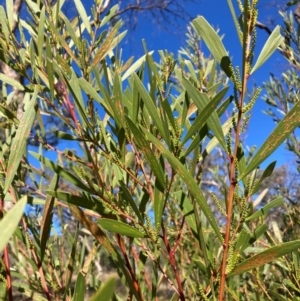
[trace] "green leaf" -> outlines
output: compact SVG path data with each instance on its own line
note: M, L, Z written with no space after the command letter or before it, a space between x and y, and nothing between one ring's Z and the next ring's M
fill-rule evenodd
M261 186L262 181L266 178L272 175L273 171L274 170L276 165L276 161L274 161L270 163L264 171L260 179L259 180L251 190L251 195L253 195L258 191Z
M93 86L83 78L82 77L78 79L79 84L81 88L82 89L83 89L85 93L89 95L100 104L109 112L112 110L111 107L110 102L109 104L105 103Z
M136 143L139 149L145 156L150 166L152 171L156 177L159 183L162 188L165 188L165 178L163 170L161 166L158 162L153 152L148 143L141 132L131 120L127 117L126 116L126 120L129 127L133 135L134 142Z
M2 81L4 83L11 85L11 86L16 88L21 91L25 90L24 89L23 85L19 82L18 81L13 79L2 73L0 73L0 81Z
M86 280L84 274L81 272L79 272L77 276L76 282L75 285L74 294L72 300L73 301L82 301L84 300L86 287L85 280Z
M115 73L114 81L113 86L113 95L111 99L111 106L113 110L115 119L116 127L120 129L121 128L125 128L125 121L123 103L122 99L123 93L122 95L121 81L120 77L118 73Z
M92 32L92 31L89 19L90 19L87 15L84 7L82 1L78 0L74 0L76 8L89 34L93 33Z
M200 115L202 114L201 113L205 108L208 109L207 106L211 103L208 98L208 96L204 93L200 93L184 76L182 79L182 83L183 85L186 89L189 95L193 100L200 111L201 109ZM213 111L209 117L207 123L210 129L211 129L223 148L226 149L226 143L218 115L216 111ZM217 101L215 98L214 101L220 102L225 95L228 90L228 87L226 87L218 94L216 95ZM205 114L209 114L209 112L205 112ZM214 107L212 104L212 108Z
M52 224L52 212L54 205L55 198L50 196L47 196L45 204L44 209L41 225L41 231L40 238L41 244L40 248L41 252L41 261L43 261L43 259L48 239L49 238ZM58 185L59 179L59 177L55 173L54 175L49 186L49 189L54 190L56 190Z
M115 39L119 29L121 26L122 22L120 21L119 20L109 33L106 38L104 42L103 42L95 55L93 60L89 67L88 72L90 72L93 68L94 67L115 47L119 41L117 40ZM122 38L120 36L120 38L119 40Z
M97 291L89 300L90 301L96 301L105 300L110 301L112 298L115 291L116 282L116 278L114 276L110 276L104 283L102 283L100 287Z
M44 36L45 16L45 10L46 6L43 6L41 12L39 21L37 42L38 46L38 61L41 66L43 63L43 54Z
M18 201L16 205L11 209L8 212L3 218L0 222L0 227L1 231L0 238L0 252L2 252L6 245L18 226L21 218L24 212L27 201L27 196L24 196L23 198Z
M202 210L208 221L211 225L217 237L222 241L223 239L219 229L219 227L210 208L207 203L198 185L185 166L183 166L179 160L156 138L150 133L146 129L142 128L143 131L147 138L154 143L159 150L168 161L174 170L182 179L185 183L188 189L196 200L201 210Z
M278 197L266 205L262 208L257 211L250 216L245 219L245 221L249 221L255 218L257 218L261 216L265 216L267 212L273 208L279 207L284 205L284 201L282 197L280 197L282 196Z
M72 242L72 245L71 250L68 255L68 259L65 265L64 284L64 289L65 289L63 298L61 299L65 300L67 295L68 295L71 283L73 286L72 278L74 270L74 266L76 265L77 261L76 262L77 252L78 243L79 227L79 223L77 223L75 231L74 231L72 236L68 233L70 237L69 242L73 241Z
M52 51L53 51L50 45L49 39L47 39L46 42L46 51L47 55L46 68L48 77L49 87L52 99L54 100L55 97L54 92L54 73L53 68Z
M65 140L79 141L83 141L83 139L79 137L71 135L71 134L60 131L55 131L55 134L58 139Z
M253 256L249 258L237 266L228 276L229 277L236 275L239 275L243 273L261 266L274 260L285 255L294 251L300 248L300 240L295 240L297 241L286 242L288 243L283 243L274 247L272 247L267 250Z
M118 9L119 5L117 4L115 5L109 9L108 13L105 16L101 21L99 28L103 27L107 22L109 22L114 15L115 13Z
M268 290L268 294L274 299L271 300L282 301L287 301L287 300L286 296L283 296L283 295L276 292L272 290ZM297 301L296 299L295 301Z
M0 6L0 19L1 29L4 34L6 42L9 43L9 40L10 32L8 28L7 22L7 18L6 13L3 6L1 4Z
M75 63L80 67L81 65L80 63L71 49L64 38L59 34L59 32L55 26L50 21L49 23L49 27L50 25L51 29L62 46L66 51Z
M147 109L160 133L165 140L166 141L168 141L166 133L160 117L157 111L157 108L155 104L139 78L134 72L133 75L132 75L138 91Z
M9 25L11 30L13 30L14 16L15 15L14 10L14 5L13 0L6 0L6 5L7 17Z
M71 23L65 15L60 11L60 16L63 20L66 26L66 30L70 36L71 37L71 41L69 43L69 47L72 47L74 43L78 49L80 46L78 42L78 38L76 33L74 29L75 26L73 22Z
M99 219L98 223L102 228L111 232L130 237L139 238L144 238L145 236L145 234L134 228L122 222L115 220L103 218Z
M228 5L230 9L231 14L234 21L235 26L237 33L238 36L241 43L242 44L241 38L240 35L240 28L235 12L234 7L232 3L232 0L227 0Z
M128 77L132 75L133 71L134 72L145 62L147 54L148 55L152 55L154 51L152 51L138 59L135 63L130 66L122 76L122 81L123 81L128 78Z
M238 179L239 181L246 176L252 171L258 167L261 163L275 151L289 135L294 129L300 125L300 120L299 116L300 112L300 102L299 100L280 122L274 130L254 156L244 172Z
M164 206L164 190L160 188L162 187L159 185L155 185L154 196L154 213L155 227L158 232L159 230L162 222L162 218Z
M68 181L72 184L85 191L90 193L94 193L94 191L83 183L81 180L69 172L67 171L62 167L56 164L52 161L43 156L31 151L29 151L30 154L39 161L46 167L50 169Z
M85 228L94 236L98 243L104 247L114 259L115 258L119 255L118 254L111 243L109 239L99 226L94 222L92 218L88 216L85 212L81 210L78 206L70 205L69 207L72 212L79 222L80 221L84 228Z
M38 92L38 88L36 85L32 98L26 108L22 118L15 136L13 140L11 148L7 166L7 172L5 180L4 189L4 194L6 194L12 182L21 160L26 150L27 140L29 136L32 125L35 119L36 114L35 109L36 100ZM28 95L30 94L25 94L25 100Z
M220 103L227 92L229 87L227 87L222 90L211 100L207 100L205 96L192 86L192 84L183 77L183 83L188 92L194 101L201 109L200 114L196 118L194 122L181 142L180 145L184 145L184 144L189 138L193 136L195 132L200 130L207 121L209 126L213 131L218 139L222 141L222 145L224 148L226 144L223 132L219 122L219 118L215 110L218 104Z
M104 208L101 202L91 196L88 198L84 196L81 196L75 195L61 191L57 191L51 190L50 189L45 192L49 195L67 203L71 204L94 211L100 214L104 214L110 212L104 212Z
M280 31L280 26L278 25L273 31L271 35L270 35L263 48L259 55L258 59L257 60L251 71L251 74L253 74L274 52L283 42L284 40L283 36L281 36Z
M206 20L203 16L200 16L192 21L192 23L196 30L200 35L203 39L207 46L210 51L220 65L223 70L229 78L232 76L232 68L230 68L231 64L231 63L226 50L221 40L216 32Z
M141 223L145 222L144 221L142 217L141 213L138 208L131 194L123 181L121 181L119 182L120 186L120 193L122 194L122 198L129 204L131 208L134 212L138 218Z

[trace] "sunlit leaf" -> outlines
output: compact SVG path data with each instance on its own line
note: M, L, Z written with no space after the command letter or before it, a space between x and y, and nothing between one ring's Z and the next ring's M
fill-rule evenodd
M41 224L40 241L41 239L41 260L43 260L44 254L48 239L49 238L52 225L52 220L53 212L52 212L54 205L54 201L55 201L54 197L48 196L47 196L44 208L43 216ZM49 185L49 189L54 190L56 190L58 185L59 177L55 173Z
M38 92L38 88L39 87L35 86L35 90L33 95L25 111L18 128L16 135L13 140L8 161L7 168L7 172L5 180L4 189L4 194L6 194L12 182L21 160L25 152L27 143L31 129L33 123L36 115L35 108L36 100ZM25 97L29 96L27 93Z
M300 125L300 102L297 102L289 112L287 113L264 143L256 153L248 165L244 173L240 176L238 180L240 180L246 176L252 171L256 168L277 149L296 127Z
M192 21L192 23L197 31L203 39L207 46L210 51L220 65L223 70L229 78L232 76L232 72L231 63L226 50L220 38L216 32L206 20L203 16L200 16Z
M270 209L278 207L283 206L284 202L283 198L281 196L279 197L278 197L263 207L254 213L250 216L245 219L247 221L249 221L255 218L257 218L261 216L265 216Z
M283 42L285 37L281 36L280 30L280 26L278 25L277 25L270 36L269 37L260 53L258 58L256 62L251 71L252 75L259 67L263 65L263 64L274 52Z
M41 65L43 61L43 55L44 39L44 35L45 17L45 10L46 6L43 6L41 12L38 29L37 46L38 44L38 60Z
M92 31L89 19L90 19L87 15L87 14L82 1L78 0L74 0L75 5L78 12L89 34L93 33L92 32Z
M13 29L14 17L15 17L14 10L14 5L13 0L6 0L6 5L7 17L9 25L11 30Z
M149 53L143 56L133 63L126 71L122 76L122 81L123 81L128 78L128 77L132 75L133 71L134 72L145 62L146 58L147 55L152 55L154 51L149 52Z
M101 21L99 28L103 27L107 22L109 22L114 15L117 11L119 7L119 5L117 4L113 6L109 9L109 10L107 14L105 15Z
M115 39L117 35L118 31L121 26L121 21L120 21L116 23L116 24L111 30L107 36L104 42L103 42L95 55L95 56L91 64L90 64L88 72L90 72L109 52L116 46L117 42Z
M278 258L279 258L300 248L300 240L296 240L296 241L287 242L268 249L247 259L237 266L228 276L229 277L236 275L238 275L261 266L273 261Z
M0 81L2 81L4 83L11 85L13 87L17 88L19 90L23 91L24 89L23 85L18 81L2 73L0 73Z
M3 218L0 222L0 227L1 231L0 236L0 251L1 253L18 226L21 218L24 212L27 201L27 196L24 196L21 200L19 200L15 206L11 209L8 212Z

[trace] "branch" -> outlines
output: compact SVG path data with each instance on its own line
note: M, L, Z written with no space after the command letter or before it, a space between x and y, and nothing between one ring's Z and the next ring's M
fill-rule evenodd
M264 30L267 31L268 34L271 35L272 31L264 24L258 21L257 21L255 25L256 27Z

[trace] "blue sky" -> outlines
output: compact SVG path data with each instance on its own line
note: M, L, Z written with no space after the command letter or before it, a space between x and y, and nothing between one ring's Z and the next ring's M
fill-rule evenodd
M178 28L169 28L169 32L158 26L156 22L146 18L139 18L139 23L136 30L129 34L133 35L133 41L129 39L123 53L125 61L125 56L135 55L135 58L142 56L144 52L141 40L145 39L149 50L155 50L156 54L158 50L165 49L176 54L180 47L185 47L186 35L185 37L187 23L180 21L178 23ZM226 0L202 0L195 4L191 4L187 6L188 12L195 18L199 15L203 15L213 27L220 29L220 33L225 35L223 41L225 47L229 52L235 66L241 65L241 48L234 25L232 20L230 11ZM267 106L260 96L255 106L249 125L249 130L246 136L246 142L249 146L256 145L259 147L273 130L275 125L271 118L265 115L261 110L266 110ZM266 63L253 74L249 81L249 87L256 83L259 86L270 78L270 71L279 76L284 70L284 66L287 66L287 62L283 56L276 52L272 56ZM273 0L261 0L259 3L259 21L265 24L271 16L281 25L282 21L281 17L275 7L271 8L268 4ZM269 158L268 158L263 166L277 159L277 167L282 164L289 163L295 159L294 155L282 146ZM256 50L258 55L268 37L268 34L263 30L257 30L258 36ZM238 15L239 11L236 5L236 14ZM237 2L233 0L234 6ZM265 93L263 90L261 96ZM158 55L154 56L158 59Z

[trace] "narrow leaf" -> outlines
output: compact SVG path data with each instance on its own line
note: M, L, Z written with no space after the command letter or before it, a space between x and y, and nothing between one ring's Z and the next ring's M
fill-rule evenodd
M74 283L72 283L72 278L74 270L74 266L76 265L76 259L78 243L79 227L79 223L77 223L76 227L75 234L70 241L72 240L73 241L72 243L71 252L69 253L68 260L66 264L66 271L64 276L65 284L65 290L63 298L64 301L69 291L70 285Z
M145 236L145 234L134 228L122 222L115 220L103 218L101 218L98 222L98 223L102 228L111 232L130 237L139 238L144 238Z
M164 190L162 190L160 185L155 185L154 200L154 210L155 226L158 231L160 230L160 226L162 222L162 218L164 206Z
M281 36L280 31L280 26L278 25L273 31L271 35L270 35L263 48L259 55L258 59L257 60L251 71L251 74L253 74L274 52L283 42L284 40L283 36Z
M32 98L29 102L22 118L15 136L13 140L9 157L7 167L7 172L5 180L4 189L4 194L6 194L12 182L26 148L27 142L30 132L33 123L35 118L35 109L36 99L38 92L38 88L39 87L35 86L34 94L33 94ZM25 98L26 98L28 94L25 94Z
M13 87L17 88L19 90L23 91L24 89L23 85L19 82L18 81L13 79L2 73L0 73L0 81L2 81L4 83L11 85Z
M203 108L200 113L196 118L194 122L183 139L180 144L183 145L187 140L193 136L195 132L201 130L201 129L213 113L212 120L208 122L210 123L214 122L214 119L220 120L215 112L217 105L220 103L227 92L228 91L228 87L227 87L221 91L211 100L207 103L203 103ZM220 125L220 128L215 130L218 132L218 136L224 137L222 138L224 139L220 138L225 144L225 141L224 136ZM197 91L193 91L194 97L197 97L197 94L201 92ZM202 99L200 101L202 104ZM191 87L187 84L187 86ZM200 99L200 95L198 95L199 97ZM219 122L215 123L218 124Z
M101 202L94 198L90 195L86 196L85 195L81 196L75 195L61 191L46 190L47 194L58 199L67 203L75 205L86 209L91 210L100 214L103 216L112 216L111 211L112 210L107 209L103 206Z
M128 118L127 119L127 123L133 135L134 142L136 143L139 149L145 156L150 166L152 171L156 177L161 187L164 188L165 186L165 178L164 173L153 152L148 143L141 132L132 121Z
M266 205L262 208L257 211L253 214L245 219L245 221L249 221L255 218L266 215L267 212L273 208L279 207L284 205L284 201L282 197L280 197L282 196L278 197Z
M89 16L88 18L87 14L83 5L83 2L79 0L74 0L76 8L86 28L89 34L93 33L92 32L91 27L89 20Z
M233 0L227 0L228 5L230 9L231 14L234 22L237 33L238 36L241 43L242 45L242 42L240 36L240 28L235 12L234 7L232 1Z
M133 74L133 78L141 97L142 98L145 105L154 122L163 138L167 141L165 130L160 117L157 111L157 108L152 99L139 78L134 72Z
M203 39L207 46L210 51L220 65L223 70L229 78L232 76L232 68L230 68L231 64L231 63L226 50L220 38L216 32L206 20L203 16L200 16L192 21L192 24Z
M86 284L85 283L85 277L82 272L79 272L77 277L75 285L74 294L72 300L73 301L80 301L84 300Z
M24 196L23 198L18 201L16 205L11 209L8 212L3 218L0 222L0 227L1 231L0 238L0 252L2 252L4 248L15 231L19 224L21 218L24 212L27 201L27 196Z
M46 6L43 6L41 11L39 23L38 30L38 38L37 42L38 46L38 58L39 64L41 64L42 66L43 58L43 52L44 38L44 34L45 16L45 10Z
M251 194L254 195L259 189L263 180L268 177L272 175L273 171L274 170L276 165L276 161L274 161L270 163L264 171L260 179L259 180L251 190Z
M73 205L70 205L69 207L75 217L83 226L85 228L94 236L98 243L102 245L109 253L115 260L118 256L118 255L114 248L109 239L99 226L87 215L78 207Z
M89 72L115 47L117 43L116 42L115 38L119 29L121 25L121 23L119 20L109 33L106 38L104 42L103 42L95 55L95 56L90 66L89 67L88 72Z
M41 233L40 237L41 243L40 250L41 248L41 259L43 262L43 259L48 239L49 238L52 224L52 212L54 205L55 198L51 196L47 196L44 208L44 211L41 224ZM54 175L49 186L49 189L54 190L56 190L58 185L59 178L56 173Z
M110 301L115 291L116 282L116 278L114 276L110 276L104 283L103 282L97 292L88 300L91 301L98 301L103 300Z
M81 180L69 172L64 169L63 167L56 164L52 161L43 156L31 151L29 151L30 154L38 160L46 167L50 169L68 181L72 184L83 190L87 192L93 193L94 191L83 183Z
M101 21L99 28L103 27L107 22L109 22L116 12L118 10L119 6L118 4L117 4L110 8L110 9L103 19ZM101 8L101 5L100 6Z
M80 67L81 65L80 63L71 49L64 38L61 36L55 26L50 21L49 23L51 29L63 47L76 64Z
M14 16L15 16L14 11L14 5L13 0L6 0L6 5L7 17L9 25L11 30L13 30Z
M122 194L122 198L129 204L131 208L134 212L138 218L141 223L143 223L143 219L141 213L138 208L131 194L123 181L121 181L119 182L120 186L120 193Z
M182 83L183 85L186 89L190 97L191 97L198 108L202 113L209 116L207 122L210 129L211 129L223 148L226 149L226 143L217 112L213 110L214 106L214 102L211 107L209 106L211 103L208 98L208 96L204 93L200 93L184 76L182 79ZM220 102L225 95L228 90L228 87L224 89L216 96L217 100L214 101ZM204 109L208 110L208 112L204 111Z
M240 180L246 176L252 171L256 168L278 148L294 129L300 125L300 117L299 119L300 111L300 102L297 102L293 107L280 122L274 130L254 156L244 172L239 178L238 180Z
M134 72L145 62L147 54L148 55L152 55L154 51L152 51L150 52L138 59L135 63L130 66L122 76L122 81L123 81L128 78L128 77L132 75L133 71Z
M261 266L275 260L276 259L294 251L300 248L300 240L295 240L297 241L293 241L281 244L274 247L272 247L267 250L253 256L249 258L237 266L232 273L229 274L228 277L241 274L248 271Z
M187 186L188 190L189 190L196 200L201 210L202 210L208 221L211 225L217 237L222 241L223 239L221 234L217 223L212 212L209 207L198 185L185 166L183 166L181 162L156 138L150 133L146 129L142 128L144 133L149 140L152 141L159 150L168 161L172 167L176 172L180 176Z

